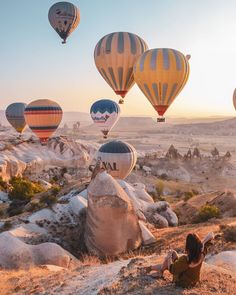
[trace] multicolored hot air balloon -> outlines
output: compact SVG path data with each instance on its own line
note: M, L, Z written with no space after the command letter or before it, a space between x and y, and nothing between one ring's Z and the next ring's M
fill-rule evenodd
M40 99L34 101L26 106L24 114L26 122L31 130L35 133L40 140L42 144L45 144L50 136L55 132L59 125L61 121L62 117L62 110L60 106L55 102L51 100L45 99Z
M51 7L48 14L48 18L51 25L58 34L63 40L62 44L65 44L68 37L77 27L80 21L80 14L79 10L76 6L71 3L67 2L58 2L51 6Z
M5 112L6 117L9 123L14 127L17 132L22 133L24 130L26 126L25 118L24 117L24 113L26 105L27 104L23 103L19 102L20 103L13 103L8 106Z
M236 110L236 90L235 88L233 95L233 102L235 110Z
M124 98L129 90L134 84L133 71L133 67L138 57L146 51L148 47L144 40L138 36L134 34L126 32L116 32L107 35L102 38L97 44L95 48L94 55L95 63L98 70L101 75L110 86L114 90L116 94ZM124 103L123 98L118 103Z
M103 99L97 101L92 105L90 110L90 114L94 122L98 127L104 135L104 139L105 137L106 139L109 132L114 126L118 120L120 115L120 109L119 105L115 102L111 100L107 99Z
M184 87L188 79L190 69L188 59L180 52L173 49L162 48L158 49L147 50L138 60L134 67L134 77L135 81L141 90L161 117L158 118L158 122L165 121L163 116L171 104Z
M96 156L97 160L101 160L105 169L108 170L111 175L115 178L122 179L126 178L131 172L136 164L137 156L135 148L131 145L125 142L117 140L115 140L107 143L101 146Z

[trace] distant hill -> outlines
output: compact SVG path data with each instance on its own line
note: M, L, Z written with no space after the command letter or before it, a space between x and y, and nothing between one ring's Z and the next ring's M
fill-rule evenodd
M206 123L202 123L180 124L170 125L165 128L155 130L156 133L178 134L191 135L219 135L223 136L236 135L236 118L231 118L233 119L229 119L220 121ZM149 133L155 132L151 129Z
M90 114L81 112L64 112L62 122L61 124L67 123L71 127L73 123L77 121L80 121L84 126L92 124L92 120L91 119ZM5 116L5 112L4 110L0 110L0 123L3 125L9 125L9 124Z
M116 131L133 131L144 130L153 129L157 128L157 123L150 117L121 117L116 125L113 130Z

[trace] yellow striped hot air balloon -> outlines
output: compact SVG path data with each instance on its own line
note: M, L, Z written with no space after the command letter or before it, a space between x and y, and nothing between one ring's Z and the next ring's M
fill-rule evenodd
M131 33L125 32L114 32L103 37L97 44L95 48L94 55L95 63L98 70L101 75L104 79L110 86L114 90L116 94L124 98L128 91L134 84L133 71L133 67L138 57L148 49L147 45L143 39L136 35ZM118 102L123 104L123 98Z
M52 5L49 11L48 16L49 21L51 25L58 34L63 40L62 44L65 44L68 37L77 27L80 21L80 13L78 7L71 3L62 1L64 2L59 2Z
M60 106L55 102L51 100L45 99L40 99L34 101L26 106L24 114L26 122L31 130L35 133L40 140L42 144L45 144L50 136L55 132L59 125L61 121L62 117L62 110Z
M134 77L135 81L141 90L148 99L154 108L161 117L157 119L159 123L166 120L162 117L168 108L186 84L189 76L189 65L188 58L180 52L174 49L160 48L158 49L152 49L147 51L139 58L134 67Z

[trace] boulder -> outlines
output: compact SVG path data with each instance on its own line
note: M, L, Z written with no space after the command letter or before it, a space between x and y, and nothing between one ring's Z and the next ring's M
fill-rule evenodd
M76 258L74 257L68 252L58 245L53 243L45 243L37 245L29 245L20 240L8 232L0 233L0 264L2 268L9 269L27 269L33 266L48 264L68 268L72 261L76 262Z
M103 171L96 174L96 175L88 187L88 204L85 233L85 243L90 253L100 256L113 256L128 251L133 250L140 246L142 239L142 235L137 216L130 200L127 194L112 176Z

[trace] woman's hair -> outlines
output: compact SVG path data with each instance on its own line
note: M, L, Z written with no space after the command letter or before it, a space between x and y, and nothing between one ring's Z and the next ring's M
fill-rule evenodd
M185 249L188 254L188 260L189 264L193 262L198 262L201 256L202 251L203 247L203 245L200 239L197 234L188 234L186 240L186 245Z

